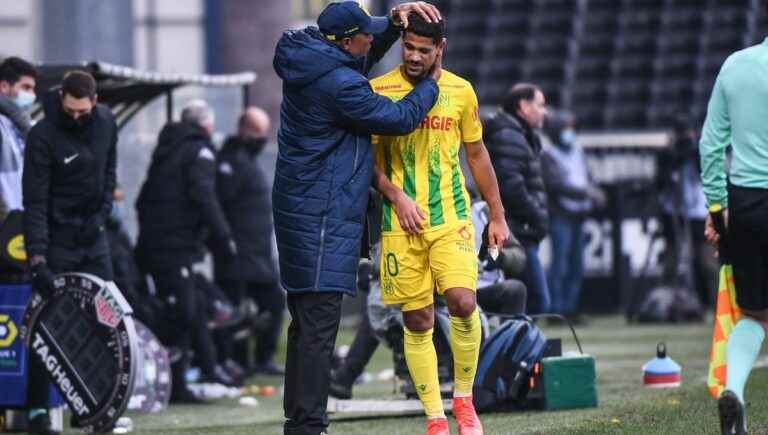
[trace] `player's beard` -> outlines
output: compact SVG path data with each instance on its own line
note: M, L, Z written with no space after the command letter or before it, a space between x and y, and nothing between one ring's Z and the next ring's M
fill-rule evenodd
M431 67L426 67L426 65L420 65L421 69L420 72L416 73L415 75L408 70L408 64L405 64L404 72L410 80L417 82L423 80L428 74Z

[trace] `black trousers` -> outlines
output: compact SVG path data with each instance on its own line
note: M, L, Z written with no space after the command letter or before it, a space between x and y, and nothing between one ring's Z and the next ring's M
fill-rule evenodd
M172 396L186 392L187 384L184 375L189 363L189 351L192 344L193 334L197 333L198 322L205 322L198 313L198 297L195 290L195 281L191 265L168 266L148 271L154 282L158 298L165 302L165 312L158 331L155 331L163 344L168 347L173 347L177 350L174 354L179 356L171 360L172 376Z
M512 315L525 313L526 301L526 288L522 281L514 279L509 279L500 283L494 284L477 289L477 304L485 311L495 313Z
M367 301L367 297L363 297L361 310L362 318L343 365L337 371L336 381L348 387L352 386L357 378L362 374L366 366L378 347L379 343L379 339L375 336L368 317Z
M286 372L285 377L284 412L287 419L284 425L284 435L318 435L326 429L329 423L326 411L330 378L331 361L339 325L341 312L342 294L335 292L314 292L310 293L289 293L287 298L289 310L292 318L288 331Z
M48 266L53 273L76 272L82 272L92 274L107 281L113 280L113 271L106 236L102 236L90 248L73 248L53 245L49 247L47 257ZM28 372L27 403L27 408L47 408L49 399L49 378L43 365L37 357L30 355Z
M741 187L729 184L728 188L729 208L729 221L726 241L727 245L727 253L732 265L737 292L736 296L739 307L746 310L759 311L768 309L768 189L752 188Z

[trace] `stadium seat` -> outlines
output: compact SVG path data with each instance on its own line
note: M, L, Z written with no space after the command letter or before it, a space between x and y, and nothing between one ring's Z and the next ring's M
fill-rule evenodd
M582 38L580 42L579 51L580 56L593 56L593 55L609 57L614 51L614 45L615 39L612 33L586 33Z
M693 33L696 29L700 29L703 23L703 16L699 2L697 2L698 7L690 7L670 9L662 13L661 18L661 25L669 29L683 29Z
M653 33L627 33L618 37L615 42L615 51L617 56L632 55L636 54L643 55L653 55L656 51L656 46L657 36Z
M649 100L650 94L649 84L644 80L619 80L608 85L607 92L609 100L621 102L646 102Z
M622 57L618 57L611 62L611 69L613 77L632 78L641 78L650 79L653 74L653 57L632 55Z
M698 57L695 55L690 54L688 55L666 56L662 58L657 58L654 62L654 71L656 77L675 78L688 78L695 77L697 73L699 64Z
M674 55L686 54L694 56L698 55L701 48L701 42L702 38L698 32L687 32L683 31L678 33L666 32L658 37L658 52L663 55L675 54Z
M668 107L688 107L697 123L704 114L713 81L726 57L734 51L764 39L763 29L768 28L768 17L756 18L760 5L754 0L441 0L450 7L449 26L450 43L446 63L451 70L474 81L483 105L497 104L509 85L520 80L531 81L543 87L550 103L563 102L576 110L582 129L660 127L666 120Z
M607 105L604 112L605 122L605 127L609 128L624 129L635 128L647 125L646 105L642 103L621 104L620 103Z

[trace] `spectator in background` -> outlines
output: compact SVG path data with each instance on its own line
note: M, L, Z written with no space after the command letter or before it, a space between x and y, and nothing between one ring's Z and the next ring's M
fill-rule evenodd
M26 137L31 127L30 120L27 110L32 106L36 98L35 91L37 72L34 66L19 57L8 57L0 65L0 223L12 209L22 209L22 174Z
M166 304L165 327L169 330L159 333L165 345L176 347L170 354L179 356L172 361L172 402L199 402L187 386L185 373L189 363L188 352L196 323L201 321L197 308L193 266L204 256L207 231L211 232L220 255L236 256L237 248L216 195L216 158L211 136L214 130L214 114L205 102L195 99L183 109L180 122L171 122L165 125L160 133L157 146L154 151L146 179L141 189L136 205L138 217L139 233L136 251L137 262L141 273L152 275L158 295Z
M562 314L573 321L578 321L578 305L583 276L583 255L585 240L583 225L584 218L596 206L605 202L604 194L591 183L584 151L576 141L575 118L571 112L562 110L548 113L545 123L545 132L550 140L543 148L542 163L545 183L549 202L550 230L552 245L552 261L548 274L548 282L551 299L550 312Z
M504 98L501 108L487 122L484 129L484 139L496 172L508 223L512 232L526 249L527 263L521 277L527 288L528 314L535 314L549 311L550 299L547 279L539 258L538 251L541 240L547 235L549 222L545 186L542 176L541 157L542 145L536 129L542 128L547 111L545 104L545 97L540 88L534 84L519 83L512 86Z
M272 249L273 226L272 221L271 192L265 175L258 162L258 157L266 145L270 122L267 112L252 106L242 114L239 120L237 135L228 138L218 156L217 193L224 213L231 227L238 249L237 256L215 255L215 273L217 284L227 293L234 303L240 304L245 297L253 298L261 312L270 312L269 326L257 334L256 361L255 372L281 376L285 371L273 361L282 325L285 306L285 295L279 284Z
M24 239L31 272L33 289L45 298L53 289L54 274L74 271L92 274L106 281L111 281L113 277L108 243L105 233L105 222L111 211L113 192L116 186L116 161L117 127L113 114L108 107L97 104L97 87L94 78L85 72L71 71L64 76L60 90L47 93L42 101L45 117L30 130L24 157L24 170L22 179L24 215ZM48 375L38 376L46 370L38 358L30 358L30 381L28 389L28 401L32 408L29 415L31 432L50 434L50 421L45 410L48 400Z
M667 245L664 271L665 277L669 279L678 273L681 256L681 244L689 243L692 263L692 278L688 284L694 286L702 304L706 306L713 305L716 290L714 277L717 272L717 263L713 257L713 250L706 242L704 232L707 209L701 181L697 133L688 116L678 112L673 118L670 145L658 154L657 184L662 215L663 234Z

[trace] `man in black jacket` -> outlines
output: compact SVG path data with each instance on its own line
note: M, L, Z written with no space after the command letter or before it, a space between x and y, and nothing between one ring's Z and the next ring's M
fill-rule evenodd
M501 109L485 124L484 138L495 169L509 227L513 233L525 248L527 256L527 265L521 277L528 290L528 305L527 312L531 314L547 312L550 304L549 292L545 273L538 256L539 243L548 233L548 216L546 192L542 176L541 155L542 146L536 129L541 129L546 113L545 98L540 88L533 84L520 83L511 87L504 99Z
M283 374L283 370L274 363L273 358L281 329L285 304L285 295L279 284L272 251L272 239L273 231L270 187L257 159L266 144L270 121L265 111L251 106L240 116L238 127L238 134L227 139L218 157L217 188L218 196L225 215L232 229L238 249L237 257L215 255L215 272L217 283L227 292L234 302L239 303L246 297L253 298L261 311L270 313L269 326L258 335L255 370L267 374Z
M201 322L195 301L193 265L202 259L205 249L204 242L209 230L218 248L229 255L234 255L237 249L229 227L216 196L215 183L215 150L211 141L214 122L213 113L204 101L192 102L182 110L181 121L168 123L161 131L146 178L136 203L139 225L139 234L136 250L137 262L142 273L152 275L158 295L167 303L167 330L158 332L165 345L177 348L179 357L172 362L172 401L195 402L195 398L187 387L184 375L189 362L187 353L191 342L191 333L195 328L195 322Z
M22 185L25 214L24 225L25 245L32 273L33 289L45 296L51 291L54 274L73 271L90 273L108 281L114 279L104 226L111 209L113 191L116 185L116 155L117 127L111 112L107 107L97 104L96 83L92 76L84 72L74 71L65 75L60 91L54 91L44 97L43 106L45 117L30 130L26 147ZM42 410L47 404L47 378L33 375L30 380L29 393L33 433L52 433L47 417ZM44 370L36 358L31 358L30 372L41 374Z

